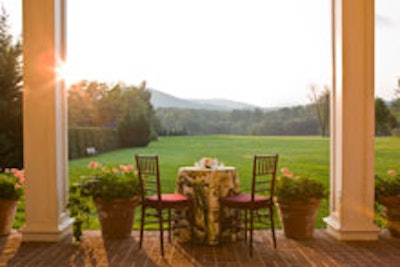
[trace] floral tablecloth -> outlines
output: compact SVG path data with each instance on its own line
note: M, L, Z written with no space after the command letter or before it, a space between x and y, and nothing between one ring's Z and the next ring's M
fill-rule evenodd
M239 190L239 177L234 167L219 167L214 169L210 169L199 167L181 167L178 172L178 177L177 181L176 192L190 196L194 201L195 237L197 242L213 245L217 244L220 238L236 238L236 233L229 227L232 221L233 217L238 215L231 210L220 211L219 202L219 197L237 193ZM181 228L175 232L175 234L182 242L190 240L190 230ZM224 233L220 233L220 216L227 225L223 225ZM186 224L189 222L181 221L180 224Z

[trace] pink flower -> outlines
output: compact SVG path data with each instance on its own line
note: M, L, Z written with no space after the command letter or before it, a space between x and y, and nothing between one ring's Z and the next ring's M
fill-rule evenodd
M117 174L118 172L119 174L119 169L117 168L112 168L112 171Z
M19 170L13 173L16 178L18 179L19 183L20 184L22 185L25 181L25 177L24 170Z
M23 170L13 169L12 168L11 173L15 176L13 177L19 178L23 178L24 176L24 172Z
M132 165L120 165L119 167L122 172L125 173L130 172L134 170L134 166Z
M19 185L20 183L21 185L25 183L25 177L23 176L19 177L18 178Z
M100 163L95 161L91 161L88 165L88 168L91 169L95 169L100 167Z
M14 187L13 185L15 191L22 188L26 180L25 176L25 172L22 168L21 170L16 168L4 168L4 173L9 179L13 181L14 185Z
M128 166L126 165L122 165L122 163L119 167L122 172L125 173L130 171Z
M389 175L394 176L398 173L394 170L388 170L387 173Z
M281 171L284 176L291 178L293 177L293 174L292 173L288 168L284 167L285 168L281 168Z

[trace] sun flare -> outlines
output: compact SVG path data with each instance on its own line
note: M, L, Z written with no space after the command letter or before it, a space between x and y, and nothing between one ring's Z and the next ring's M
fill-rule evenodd
M58 60L57 65L56 69L55 67L55 72L57 76L57 81L64 81L67 88L74 82L73 79L70 66L69 66L67 62L60 60Z

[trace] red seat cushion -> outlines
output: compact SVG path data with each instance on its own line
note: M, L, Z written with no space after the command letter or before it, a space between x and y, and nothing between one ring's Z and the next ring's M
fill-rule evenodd
M189 199L188 197L181 194L161 194L161 201L164 202L181 202L188 201ZM146 199L153 202L154 200L154 202L158 201L158 197L157 195L153 195L146 198Z
M249 194L237 194L239 195L235 195L222 198L221 200L225 202L229 202L244 203L251 202L251 195ZM270 200L267 198L268 197L255 195L254 197L254 201L257 202L267 202Z

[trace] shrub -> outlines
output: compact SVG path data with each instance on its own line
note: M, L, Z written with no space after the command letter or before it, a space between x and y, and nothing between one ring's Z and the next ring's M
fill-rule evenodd
M282 171L283 175L277 179L276 190L275 194L279 202L283 202L300 200L301 201L307 201L311 199L320 199L326 197L326 192L325 187L323 183L317 180L307 177L294 176L287 168L283 168Z
M383 196L400 196L400 174L393 170L389 170L386 175L382 176L375 175L375 192L376 198L379 202L379 198Z
M0 199L13 200L19 200L23 193L23 186L25 182L25 178L24 171L22 170L14 169L16 168L10 169L6 168L3 173L0 173Z

